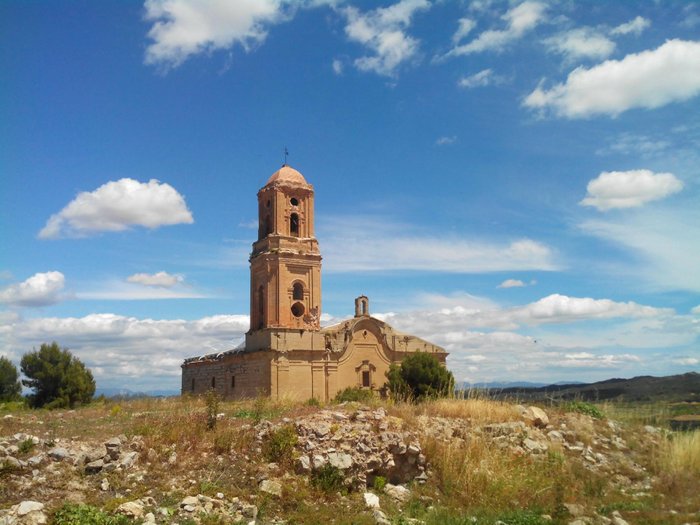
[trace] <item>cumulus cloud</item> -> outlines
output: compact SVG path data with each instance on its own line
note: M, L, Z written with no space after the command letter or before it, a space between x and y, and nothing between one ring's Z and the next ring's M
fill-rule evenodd
M630 34L639 35L652 24L650 21L640 16L637 16L632 20L626 23L624 23L612 29L611 32L612 35L625 35Z
M436 272L466 273L499 271L554 270L559 268L554 250L541 242L526 238L501 241L478 240L455 236L437 236L428 232L421 234L412 234L404 225L393 223L388 217L366 217L362 220L356 218L332 217L325 218L319 229L318 235L324 247L324 269L331 272L405 270L420 270Z
M177 67L192 55L222 49L228 49L238 43L246 51L265 40L268 26L278 23L285 19L282 0L239 0L234 2L227 0L209 0L205 2L193 2L189 0L145 0L145 18L153 24L147 35L152 42L146 49L145 63L170 67Z
M657 49L628 55L620 60L609 60L590 68L579 67L570 73L565 83L559 83L547 91L540 85L524 99L524 106L538 110L550 110L558 116L569 118L584 118L599 114L616 116L625 111L635 108L653 109L675 102L685 101L700 93L700 42L676 40L669 40Z
M492 304L480 304L468 299L463 306L452 304L448 307L430 307L420 310L383 314L380 318L401 330L416 334L444 347L450 354L447 364L459 380L483 381L494 380L559 380L565 376L580 380L585 378L580 373L592 373L640 375L640 367L649 364L643 356L647 349L676 347L693 344L700 334L700 326L693 327L691 318L678 315L671 309L650 307L631 302L619 302L606 299L581 298L554 294L531 303L513 307L502 307ZM662 366L672 374L675 365L669 357L654 359L654 370ZM563 324L567 325L564 331L558 327Z
M580 28L564 32L544 40L545 45L549 51L563 55L567 61L575 61L581 59L593 59L597 60L606 58L612 54L615 49L615 43L598 31L590 28Z
M37 273L23 282L11 285L0 291L0 302L14 306L36 307L41 306L45 306L57 303L62 299L61 293L65 285L65 277L61 272L55 271L48 271L50 272Z
M521 280L515 279L507 279L498 285L498 288L503 288L524 287L528 285Z
M429 9L430 3L426 0L401 0L400 2L384 8L378 8L362 14L356 7L348 7L342 10L347 19L345 31L349 39L360 43L369 49L374 54L356 59L354 63L359 70L387 76L395 75L397 68L403 63L415 57L418 51L419 41L407 35L405 31L410 25L414 14L419 11Z
M332 62L332 68L335 74L340 76L343 72L343 64L341 60L335 59Z
M481 33L477 38L466 44L456 46L447 53L446 57L459 56L488 51L500 51L509 44L523 36L545 20L547 7L544 3L528 0L510 9L501 17L506 23L506 29L500 30L488 30Z
M127 387L131 389L179 388L180 366L184 358L227 350L235 347L240 343L249 327L249 318L245 315L217 315L189 321L180 319L170 320L142 319L106 313L76 317L60 318L54 317L12 321L10 327L13 345L8 342L0 343L0 354L19 355L15 347L26 349L53 340L58 340L92 369L99 387Z
M490 85L499 84L503 82L502 78L494 74L492 70L489 68L469 76L462 77L458 82L458 86L464 88L486 87Z
M39 233L39 238L49 239L86 236L107 231L122 231L134 226L141 226L153 229L161 226L185 223L189 224L194 222L191 213L187 208L184 197L168 184L152 179L146 184L126 177L117 181L110 181L92 192L82 192L58 213L51 216L44 227Z
M616 171L610 172L603 172L596 178L590 181L587 186L587 195L580 203L581 205L592 206L602 211L618 208L629 208L641 206L649 202L661 199L683 190L683 183L671 173L657 173L644 169L621 172Z
M179 275L173 275L163 271L161 271L154 274L141 273L133 274L127 278L127 282L132 283L141 284L147 286L169 288L183 282L183 277Z

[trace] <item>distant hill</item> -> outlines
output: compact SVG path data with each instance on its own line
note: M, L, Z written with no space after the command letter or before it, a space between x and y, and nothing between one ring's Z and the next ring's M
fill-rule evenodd
M167 397L181 394L179 390L161 390L135 391L124 388L97 388L95 394L96 397L102 395L109 398L130 398L153 397Z
M641 376L629 379L615 378L593 383L558 384L535 387L525 387L519 386L503 388L496 392L492 392L493 397L514 397L531 400L549 398L565 400L576 399L587 401L601 401L606 400L629 401L700 401L700 374L695 371L683 374L663 377Z
M465 382L461 384L461 388L466 390L471 389L494 389L517 388L535 388L548 386L551 384L540 382L529 382L525 381L505 382L493 381L495 382L485 382L471 383ZM583 382L558 382L553 385L561 385L565 384L570 385L583 385Z

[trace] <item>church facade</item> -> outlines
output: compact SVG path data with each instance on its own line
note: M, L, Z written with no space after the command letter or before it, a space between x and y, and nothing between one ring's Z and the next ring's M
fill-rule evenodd
M381 391L386 381L386 373L392 363L399 363L407 354L428 351L444 364L447 354L444 349L417 337L399 332L370 314L368 297L362 296L355 299L355 316L332 326L321 328L321 254L314 230L314 190L301 173L286 164L271 176L258 193L258 240L254 242L250 262L250 329L246 334L244 346L224 352L189 358L182 364L182 393L204 393L212 388L225 399L241 399L262 395L276 398L288 396L302 400L314 397L323 401L331 400L340 390L351 387Z

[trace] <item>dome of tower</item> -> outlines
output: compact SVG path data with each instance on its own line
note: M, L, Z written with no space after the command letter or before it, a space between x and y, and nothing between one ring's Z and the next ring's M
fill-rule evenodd
M307 182L301 173L293 168L285 164L279 170L272 174L265 186L277 183L289 183L295 185L303 185L308 186Z

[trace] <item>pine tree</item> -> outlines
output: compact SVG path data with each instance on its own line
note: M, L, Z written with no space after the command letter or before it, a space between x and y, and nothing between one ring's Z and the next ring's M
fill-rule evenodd
M21 371L27 377L21 383L35 391L27 398L31 407L64 408L88 403L93 397L95 390L95 382L91 372L78 358L73 356L67 349L61 349L57 343L42 344L39 350L28 353L23 356L21 362Z
M19 381L18 372L16 366L7 358L3 356L0 356L0 402L7 401L14 401L20 399L21 389L21 385Z

